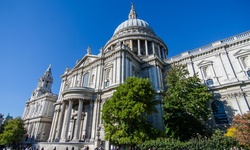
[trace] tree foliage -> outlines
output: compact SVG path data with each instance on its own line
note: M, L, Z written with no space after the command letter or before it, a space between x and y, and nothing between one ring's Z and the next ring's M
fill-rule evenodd
M184 65L174 65L167 73L166 80L167 84L167 88L163 102L164 112L164 119L166 126L166 133L168 137L173 138L178 138L181 140L187 140L198 135L202 135L206 133L205 128L205 124L211 112L209 108L209 102L212 98L212 94L208 93L206 86L202 84L196 73L194 76L190 76L188 71Z
M113 142L117 144L122 144L133 145L137 143L140 143L145 140L152 138L157 132L147 120L147 117L153 113L157 112L155 106L158 102L154 100L155 96L155 92L149 79L133 77L127 78L125 83L120 85L116 90L111 98L105 101L102 111L102 119L104 120L105 134L105 139Z
M230 137L224 136L222 131L218 130L216 130L214 134L210 137L208 138L199 136L195 138L193 138L187 141L181 141L177 139L159 138L155 140L153 140L145 141L144 143L136 145L142 150L156 149L159 150L224 150L235 149L239 149L241 148L236 140Z
M235 116L234 115L232 127L236 129L236 131L234 133L234 137L238 140L241 145L246 146L249 150L250 148L250 112L246 113L242 115L239 114Z
M26 133L26 131L24 127L23 120L22 122L21 118L15 118L10 120L5 124L4 129L2 134L0 134L0 143L4 145L7 144L16 144L22 141L23 138L25 133Z

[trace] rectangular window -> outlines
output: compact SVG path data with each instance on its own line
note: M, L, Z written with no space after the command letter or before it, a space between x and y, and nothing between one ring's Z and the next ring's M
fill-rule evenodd
M83 75L83 87L88 87L89 73L87 73Z

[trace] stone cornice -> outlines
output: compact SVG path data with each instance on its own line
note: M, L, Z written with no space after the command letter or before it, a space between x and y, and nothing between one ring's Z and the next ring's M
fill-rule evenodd
M55 102L57 100L58 96L59 95L51 93L48 93L44 94L36 98L32 99L25 103L27 104L34 103L38 101L48 101Z
M246 80L244 81L240 81L227 83L222 85L210 87L210 88L207 90L212 91L228 88L231 87L238 86L246 84L250 84L250 80Z

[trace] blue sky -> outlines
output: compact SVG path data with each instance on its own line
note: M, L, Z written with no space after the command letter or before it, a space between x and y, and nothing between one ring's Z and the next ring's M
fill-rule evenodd
M61 80L60 77L63 73L66 67L72 68L75 64L76 60L80 60L86 53L86 49L90 44L93 54L99 53L99 49L110 39L114 31L118 25L127 19L131 6L131 2L133 2L139 18L148 22L158 36L165 42L169 49L169 57L203 46L212 42L250 30L250 0L244 0L156 0L152 1L142 0L124 0L120 1L116 0L25 0L0 0L0 62L1 66L0 81L0 112L6 116L9 112L12 117L22 116L27 101L30 97L33 90L36 88L38 80L43 74L49 65L52 64L52 71L54 82L52 92L58 94Z

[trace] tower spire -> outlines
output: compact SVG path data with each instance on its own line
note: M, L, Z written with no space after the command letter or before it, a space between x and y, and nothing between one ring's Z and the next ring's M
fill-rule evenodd
M52 83L53 85L53 80L51 68L51 63L45 72L44 72L43 76L39 78L37 88L33 91L32 98L39 97L39 96L44 94L47 93L51 93Z
M129 14L128 19L137 19L137 14L135 10L134 5L135 4L131 3L131 9Z
M51 64L50 64L46 71L47 72L51 71Z

